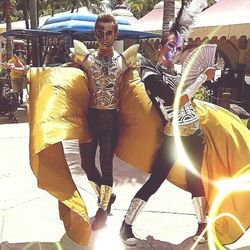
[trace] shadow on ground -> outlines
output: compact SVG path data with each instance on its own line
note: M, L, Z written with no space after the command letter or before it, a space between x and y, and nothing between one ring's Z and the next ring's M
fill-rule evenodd
M32 242L14 243L10 243L6 241L0 244L0 249L3 250L24 250L22 249L29 250L107 250L144 250L148 249L161 250L190 250L193 244L193 239L189 238L184 241L180 244L177 245L167 242L156 240L151 236L148 236L146 240L138 240L137 246L131 247L125 246L122 242L119 249L117 246L112 245L107 248L104 246L100 248L93 245L93 240L91 246L82 246L75 244L65 233L59 242ZM200 244L195 247L195 250L209 250L207 244ZM250 246L246 247L240 248L234 250L249 250Z
M119 186L130 183L137 183L144 184L149 175L146 173L132 166L121 160L117 157L115 155L113 162L113 167L114 185ZM84 173L81 167L81 162L80 158L79 145L77 140L69 140L67 141L63 141L63 146L67 161L68 164L73 175L83 175ZM100 160L99 150L97 150L96 159L96 164L99 169L100 169L99 158Z
M0 246L2 250L12 250L10 249L21 250L23 249L28 250L84 250L102 250L106 249L111 250L144 250L148 249L163 250L186 250L190 249L188 246L176 245L166 242L155 240L152 236L148 236L145 241L139 239L136 246L132 247L126 246L122 243L120 243L120 248L117 248L117 245L112 245L107 248L104 246L103 248L95 247L95 245L92 241L92 246L82 246L78 245L73 242L65 234L59 242L33 242L19 243L15 243L3 242ZM198 250L207 250L208 248L204 246L196 248Z

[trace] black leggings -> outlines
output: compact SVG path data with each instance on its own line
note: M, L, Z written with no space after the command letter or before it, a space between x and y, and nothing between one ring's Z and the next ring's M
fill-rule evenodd
M161 185L163 183L175 162L177 157L175 148L175 144L174 137L170 136L164 135L163 140L161 145L157 156L153 164L152 173L147 181L140 189L136 194L134 198L139 198L146 201L156 192ZM198 130L196 133L190 136L181 137L184 147L192 163L200 174L202 161L204 145L204 137L202 131ZM189 171L185 171L187 172L186 179L189 191L190 191L193 197L200 197L205 195L203 186L201 178L197 176Z
M87 176L88 180L95 182L98 186L105 185L112 187L113 185L113 163L114 151L116 146L118 135L118 110L101 110L97 109L89 108L88 113L88 124L91 136L91 142L87 143L79 144L81 159L81 165ZM100 162L101 174L96 166L95 161L96 151L99 144L100 150Z

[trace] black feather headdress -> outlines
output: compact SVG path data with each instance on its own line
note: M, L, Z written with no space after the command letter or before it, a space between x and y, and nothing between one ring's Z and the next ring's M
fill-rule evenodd
M207 0L194 0L189 3L188 4L185 0L181 0L181 7L175 19L170 25L169 30L173 32L179 32L182 36L184 38L187 36L188 32L193 24L195 20L195 16L202 12L203 9L207 7Z

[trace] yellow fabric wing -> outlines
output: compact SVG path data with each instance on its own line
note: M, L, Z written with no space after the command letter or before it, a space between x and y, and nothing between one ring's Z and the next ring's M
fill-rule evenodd
M67 234L75 241L86 246L88 243L91 231L86 206L77 189L70 172L63 152L61 141L77 138L83 142L89 141L88 129L86 119L86 114L89 98L86 78L81 70L72 68L58 68L31 68L27 75L30 81L29 92L29 113L30 136L30 163L33 171L37 178L39 187L46 190L60 201L60 216L64 223Z
M230 181L234 175L242 175L249 172L250 154L250 132L238 117L226 110L213 104L199 101L195 101L197 111L200 121L202 130L204 131L207 143L203 157L202 172L204 185L209 207L212 207L213 203L217 197L219 191L214 181L223 180L227 178ZM160 119L157 114L148 98L142 96L146 94L144 87L141 83L136 71L129 71L124 80L124 88L121 101L120 114L120 136L116 152L119 157L133 166L147 172L151 171L151 165L160 142L162 128ZM250 190L243 192L235 191L229 194L220 204L217 215L227 212L232 214L239 219L245 229L249 227L250 223L250 217L249 213L250 205L244 201L250 200ZM228 244L233 242L242 235L242 231L236 224L234 220L228 217L224 217L216 221L215 226L215 232L221 244ZM185 174L186 168L178 161L171 170L169 174L166 178L173 183L183 189L187 189Z
M59 210L67 233L73 240L80 244L87 245L91 234L86 207L73 181L64 156L61 141L69 139L78 139L82 142L89 141L88 129L86 119L89 96L86 78L80 69L56 67L58 68L32 68L28 74L30 78L29 122L30 126L30 160L31 166L38 180L38 185L56 197L60 202ZM206 195L211 209L219 191L213 182L206 182L207 177L210 181L216 181L227 178L231 180L233 176L241 176L249 172L250 152L250 133L240 120L229 112L215 105L197 101L196 107L207 142L203 158L202 172ZM151 166L161 141L163 127L160 119L145 91L144 87L136 70L128 70L124 76L121 90L119 139L116 151L117 156L137 168L147 172L151 172ZM221 203L218 209L217 213L229 212L236 216L246 229L250 226L250 205L247 201L250 197L250 191L240 192L236 190L228 195ZM224 217L215 222L215 231L221 244L229 244L241 236L242 232L232 219ZM186 189L185 172L185 167L178 161L166 178L181 188Z

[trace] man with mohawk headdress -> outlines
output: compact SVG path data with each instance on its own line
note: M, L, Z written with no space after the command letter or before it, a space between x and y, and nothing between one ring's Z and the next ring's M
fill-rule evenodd
M174 69L174 65L180 57L182 51L184 46L184 39L185 35L193 21L195 15L202 11L203 8L207 6L206 0L201 1L194 0L188 7L184 0L175 20L172 24L167 34L162 37L160 47L160 55L156 66L154 66L148 61L142 58L140 68L141 75L148 93L153 103L163 119L166 118L166 125L164 130L162 142L157 155L152 165L152 171L150 177L133 198L126 214L120 230L120 234L123 241L128 245L136 245L136 239L132 230L132 226L135 220L149 199L158 189L164 181L177 159L177 153L173 150L175 147L175 142L173 124L173 117L169 118L165 116L173 115L173 104L176 91L181 79L180 75L177 75ZM199 174L201 171L203 152L205 143L205 139L199 124L198 117L192 105L191 101L196 91L205 81L213 78L214 72L214 68L206 68L191 86L186 87L180 99L178 118L181 140L188 155ZM206 227L206 201L203 184L200 176L188 170L186 179L189 190L191 192L194 206L198 221L198 229L195 235L196 240ZM201 241L205 241L205 237L201 237Z
M214 74L214 60L216 45L212 44L202 45L190 53L184 63L181 78L176 74L173 66L183 50L184 35L188 30L194 17L206 6L206 1L194 0L188 6L183 0L181 8L167 35L162 38L158 63L155 67L148 61L142 60L140 71L148 94L159 114L157 118L153 114L147 115L151 111L150 107L145 108L147 112L140 112L137 102L133 102L133 113L138 114L137 122L133 120L133 126L130 130L137 130L141 128L135 141L128 129L124 125L124 120L132 114L121 107L121 114L126 115L121 124L121 131L125 131L120 137L116 154L121 158L129 163L150 173L150 177L133 198L120 228L120 236L127 245L135 245L137 242L132 229L133 223L152 194L156 192L165 179L185 190L191 192L195 211L198 222L198 228L193 238L200 242L212 242L219 246L234 243L243 233L243 229L249 228L250 224L249 206L245 201L250 199L250 190L246 188L246 182L249 182L250 164L250 132L238 118L228 111L214 104L193 100L194 94L204 81L212 78ZM174 153L170 152L175 150L178 140L182 141L183 147L195 168L186 167L186 162L178 161L183 155L178 155L178 160ZM159 127L159 116L165 122L164 134L161 139L157 138ZM230 188L230 192L221 184L222 179ZM195 53L208 49L209 53ZM142 133L147 134L146 138L142 137ZM127 102L122 102L123 106L127 106ZM187 61L191 62L190 68L188 65ZM207 209L208 211L209 220L207 220ZM237 225L236 220L242 225ZM183 90L179 89L184 85ZM141 123L139 119L144 119ZM143 155L139 152L143 151Z

